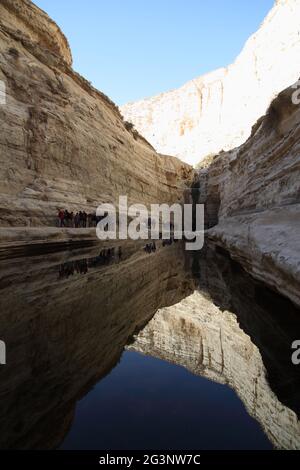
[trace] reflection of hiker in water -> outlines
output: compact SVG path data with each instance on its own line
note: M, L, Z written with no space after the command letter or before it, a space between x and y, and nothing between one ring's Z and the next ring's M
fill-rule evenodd
M81 269L81 273L86 274L88 271L88 266L87 261L85 258L83 261L82 259Z
M101 259L102 259L105 264L109 262L114 256L114 248L107 248L109 249L105 249L101 250L101 251L99 255Z
M152 252L156 251L156 246L155 242L147 244L146 244L144 248L144 251L150 254Z
M64 263L59 266L59 278L67 278L71 275L74 275L75 271L78 274L86 274L88 271L88 264L87 259L83 259L81 260L70 261L65 263Z
M67 262L62 264L61 264L59 268L59 276L60 278L67 277L74 274L74 263L72 262Z
M88 273L89 268L109 264L113 260L121 260L122 256L122 250L120 245L117 251L114 247L101 250L98 256L92 258L88 258L71 261L64 263L59 266L59 278L69 277L75 273L80 274L84 274ZM149 250L151 253L151 247Z
M170 239L164 239L162 243L163 248L164 246L168 246L172 244L173 240L171 236Z
M80 260L76 260L74 264L75 264L75 269L78 274L86 274L88 271L88 266L87 259L82 259Z

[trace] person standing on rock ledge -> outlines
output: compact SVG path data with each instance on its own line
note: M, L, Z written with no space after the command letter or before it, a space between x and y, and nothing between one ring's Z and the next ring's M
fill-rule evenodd
M74 221L75 228L78 228L80 223L80 217L78 212L75 214Z
M64 211L61 209L60 208L58 215L58 216L60 227L64 227L65 225L64 221L65 215Z

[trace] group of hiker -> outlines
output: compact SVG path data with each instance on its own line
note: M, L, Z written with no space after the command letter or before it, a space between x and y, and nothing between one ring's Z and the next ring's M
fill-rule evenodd
M156 251L156 246L155 242L151 242L153 243L149 243L144 246L144 251L148 253L151 253ZM169 239L163 239L162 241L162 245L163 247L171 245L174 241L174 243L178 242L178 239L176 239L171 236Z
M111 261L116 262L122 260L123 254L121 246L116 247L103 248L97 256L91 258L72 261L67 262L60 265L59 272L59 278L65 278L76 273L81 274L86 274L90 268L94 268L98 266L105 265L109 264ZM155 241L149 243L144 246L144 251L149 254L156 251L157 247ZM162 247L170 245L174 242L176 242L179 240L171 238L169 239L164 239L162 242Z
M168 246L172 244L174 241L174 243L178 242L178 239L170 237L169 239L164 239L162 243L163 248L164 246Z
M144 250L144 251L148 253L155 252L156 250L156 246L155 242L151 242L153 243L149 243L145 245Z
M86 274L88 271L88 264L86 259L83 259L79 260L71 261L61 264L59 268L59 277L62 278L66 278L76 273L81 274Z
M58 221L60 227L72 227L79 228L96 227L98 222L101 220L101 217L96 216L96 213L87 213L83 210L75 213L72 211L70 212L66 209L60 209L58 213Z
M120 245L116 251L115 247L110 248L101 250L101 251L98 257L96 258L100 258L98 259L104 261L108 261L111 259L116 259L121 260L122 258L122 249Z
M88 273L89 268L94 268L98 266L105 265L109 264L112 261L118 261L122 259L122 249L120 245L118 248L109 248L101 250L98 256L90 258L71 261L66 262L60 265L59 270L59 278L67 278L71 275L78 274L84 274Z

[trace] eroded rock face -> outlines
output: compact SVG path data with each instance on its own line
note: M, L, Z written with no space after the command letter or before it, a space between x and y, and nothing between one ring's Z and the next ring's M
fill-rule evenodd
M299 311L290 303L279 296L274 296L258 283L253 282L249 276L226 256L208 251L205 255L201 254L198 260L193 260L193 271L199 282L199 290L185 298L176 305L160 309L140 333L135 336L135 340L129 348L185 367L193 373L217 382L228 385L233 388L244 404L249 414L257 420L275 447L289 449L300 449L299 395L300 381L299 372L291 362L291 342L299 326Z
M215 226L209 230L209 237L228 249L233 257L237 259L252 275L278 290L300 305L299 289L300 281L300 231L300 147L299 143L300 131L300 106L292 103L294 89L290 87L283 91L272 103L267 113L253 128L252 134L245 144L229 152L224 152L215 157L210 165L199 172L200 202L205 203L207 228Z
M243 143L250 135L252 126L266 111L270 103L279 92L296 81L299 77L300 33L300 0L278 0L263 22L259 30L249 38L242 51L233 64L190 81L178 89L120 107L121 111L127 120L132 121L140 133L160 152L175 155L194 165L210 154L216 154L223 150L229 150Z
M84 210L91 212L102 202L117 202L120 194L128 195L129 203L175 202L181 199L184 185L191 173L191 168L175 158L158 155L147 141L125 125L117 107L104 95L71 69L71 54L67 41L55 23L43 12L27 0L4 1L0 5L0 78L6 85L6 105L0 105L0 226L53 225L58 208L66 208L71 211Z
M67 40L57 25L41 10L29 0L16 1L6 0L2 0L0 4L4 7L1 11L1 20L12 28L11 32L12 34L17 31L27 35L22 39L26 40L28 37L32 43L36 43L62 58L68 65L72 65L72 55Z
M299 449L300 430L299 422L295 413L280 403L267 382L265 369L258 350L251 342L249 336L245 335L239 327L235 317L227 312L222 312L215 307L199 293L195 293L175 306L160 310L142 332L138 335L134 344L129 348L185 367L194 373L223 384L227 384L235 390L244 403L250 415L259 421L271 441L276 447L290 449Z
M7 344L7 364L0 369L0 449L47 449L57 447L66 435L72 421L76 403L104 376L117 364L125 345L133 334L151 318L159 307L174 304L193 291L193 280L187 276L182 248L178 245L162 250L150 256L132 242L124 242L122 261L115 260L106 266L95 262L99 249L57 253L51 255L0 262L0 326L1 336ZM71 269L75 262L81 264L84 259L88 269L86 273Z

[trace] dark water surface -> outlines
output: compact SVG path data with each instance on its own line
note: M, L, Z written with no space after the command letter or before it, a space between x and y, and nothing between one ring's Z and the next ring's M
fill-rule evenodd
M78 403L72 427L61 448L66 449L198 449L268 449L272 446L256 421L248 415L243 404L229 387L192 374L182 367L128 350L123 354L120 364L104 379L97 384L91 392Z
M6 342L7 364L0 367L0 448L51 449L244 449L300 448L299 402L300 394L300 380L298 368L291 363L291 342L300 336L300 313L289 301L270 291L252 279L222 251L211 247L194 254L184 252L180 243L164 247L158 241L156 253L146 254L141 244L126 242L119 254L118 247L101 255L98 247L0 261L0 339Z

